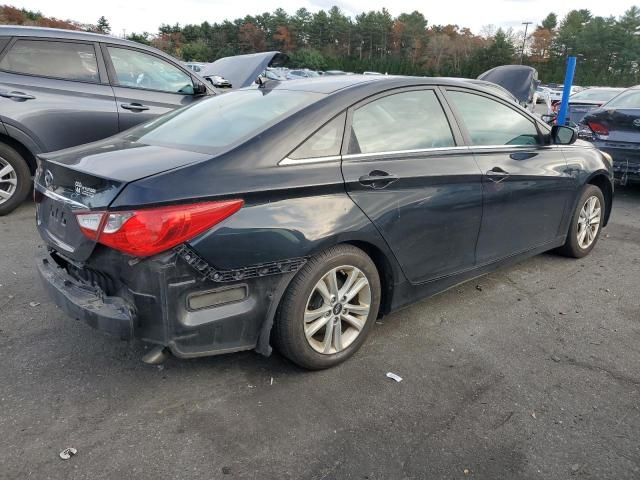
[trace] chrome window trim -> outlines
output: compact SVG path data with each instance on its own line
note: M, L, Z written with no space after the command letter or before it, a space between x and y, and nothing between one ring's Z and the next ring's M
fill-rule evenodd
M449 147L437 147L422 149L399 150L395 151L390 151L372 152L364 153L346 154L342 156L343 160L374 157L378 156L395 155L410 154L431 153L431 152L435 153L447 151L467 151L471 148L468 146L453 146Z
M554 146L556 145L543 145L539 144L531 145L506 145L478 145L468 147L472 150L506 150L523 149L527 149L545 147Z
M317 163L325 163L339 161L343 158L339 155L333 156L317 157L302 159L293 159L286 157L279 162L278 165L281 166Z

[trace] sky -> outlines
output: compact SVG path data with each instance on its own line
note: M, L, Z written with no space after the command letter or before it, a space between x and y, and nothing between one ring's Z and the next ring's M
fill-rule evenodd
M363 11L376 10L386 7L393 16L406 12L417 10L424 14L430 24L456 24L462 27L469 27L476 33L480 33L483 26L492 24L498 27L521 29L523 21L531 21L539 24L548 13L554 11L561 19L569 10L585 8L590 10L593 15L608 16L619 16L633 4L633 0L470 0L459 1L427 0L240 0L181 0L177 1L157 0L109 0L105 1L89 0L7 0L2 2L17 7L40 11L45 15L65 20L70 19L85 23L95 23L100 16L104 15L110 23L113 35L146 31L154 34L162 23L173 24L201 23L206 20L210 23L273 11L280 6L292 15L301 6L313 12L336 5L346 14L353 17Z

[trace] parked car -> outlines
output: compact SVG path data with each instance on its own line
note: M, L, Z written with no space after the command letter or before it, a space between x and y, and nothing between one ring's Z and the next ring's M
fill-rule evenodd
M365 71L364 70L363 75L383 75L383 74L379 72L369 71Z
M310 78L319 77L320 75L315 71L307 69L298 69L296 70L290 70L287 74L287 78L291 80L292 79Z
M536 98L536 89L539 83L537 70L533 67L520 65L502 65L493 68L479 75L478 79L496 84L502 87L511 93L517 100L520 105L532 112L535 110Z
M101 142L41 156L36 182L37 227L47 247L37 265L47 290L61 309L99 329L158 345L145 360L160 361L170 352L182 358L253 349L269 355L272 341L285 356L303 367L315 369L338 365L360 348L378 317L484 273L552 248L579 259L591 252L610 215L613 192L610 158L586 142L576 141L575 130L560 125L551 128L512 102L467 82L449 79L381 76L339 76L266 84L213 97Z
M258 77L264 73L267 68L278 67L288 61L288 56L277 51L271 51L252 54L247 54L221 58L209 64L200 71L200 76L205 79L218 88L234 88L238 89L246 87L252 84Z
M196 73L200 73L204 67L205 68L208 64L206 63L186 62L184 62L184 65L188 68Z
M329 70L324 72L324 75L327 76L343 75L347 75L347 73L341 70Z
M622 92L624 88L590 88L571 95L569 99L567 114L567 120L571 125L575 125L579 124L587 113L601 106L609 101Z
M640 183L640 85L625 90L600 107L592 110L584 116L581 122L582 131L587 130L590 134L589 139L601 150L610 154L613 159L613 170L617 179L624 184L631 182Z
M176 59L156 49L134 42L103 35L75 31L28 27L0 26L0 173L0 216L9 213L23 201L30 192L32 175L36 167L36 155L102 139L208 96L216 94L216 90ZM218 70L221 75L229 74L238 79L237 88L251 84L264 69L278 56L279 52L269 52L225 62Z
M31 189L31 177L36 167L36 155L101 139L206 96L215 93L177 60L155 49L133 42L112 37L82 32L30 27L0 26L0 173L5 172L0 178L0 215L10 212L25 199Z
M546 87L542 86L538 86L536 89L537 96L536 97L536 103L549 103L551 102L550 95L550 89Z

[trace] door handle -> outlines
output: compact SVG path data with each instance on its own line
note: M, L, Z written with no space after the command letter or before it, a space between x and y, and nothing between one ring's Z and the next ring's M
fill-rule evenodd
M131 103L127 104L121 104L121 108L134 111L143 111L148 110L151 108L150 107L143 105L139 103Z
M499 166L496 166L487 172L486 171L486 176L492 181L496 183L502 182L505 178L507 178L510 174Z
M19 100L26 100L35 99L36 97L32 95L24 93L25 92L13 91L9 92L5 91L0 91L0 96L6 98L14 99Z
M387 172L379 170L375 170L366 175L362 176L358 179L359 183L363 185L368 186L374 189L380 189L384 188L398 180L398 177Z

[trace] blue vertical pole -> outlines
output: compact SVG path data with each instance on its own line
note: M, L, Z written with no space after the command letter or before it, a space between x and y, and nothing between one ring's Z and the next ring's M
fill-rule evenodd
M556 122L557 125L565 125L568 107L569 99L571 92L571 87L573 82L576 65L576 57L570 56L568 59L563 90L563 94L560 108Z

